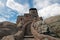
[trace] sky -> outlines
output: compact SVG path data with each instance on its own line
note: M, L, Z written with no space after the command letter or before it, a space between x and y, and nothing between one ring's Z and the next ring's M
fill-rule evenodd
M60 15L60 0L0 0L0 22L6 21L10 21L11 22L16 23L17 17L19 15L24 15L24 13L28 13L30 8L36 8L38 11L39 18L41 15L43 18L44 19L48 18L52 16Z

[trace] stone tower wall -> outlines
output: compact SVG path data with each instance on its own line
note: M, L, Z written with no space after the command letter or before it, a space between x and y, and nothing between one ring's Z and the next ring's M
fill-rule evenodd
M16 23L18 24L20 21L24 21L24 16L18 16L17 19Z
M36 8L31 8L30 10L29 8L29 13L25 13L24 16L18 16L17 20L17 24L22 20L20 19L24 20L22 22L26 23L27 21L31 21L35 18L38 18L38 13Z

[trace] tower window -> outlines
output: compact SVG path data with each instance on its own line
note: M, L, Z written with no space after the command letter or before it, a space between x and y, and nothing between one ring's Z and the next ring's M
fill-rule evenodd
M22 22L22 17L21 20Z

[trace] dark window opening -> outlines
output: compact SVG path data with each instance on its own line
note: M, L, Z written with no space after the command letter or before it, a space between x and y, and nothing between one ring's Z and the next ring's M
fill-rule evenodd
M22 18L21 19L22 21Z

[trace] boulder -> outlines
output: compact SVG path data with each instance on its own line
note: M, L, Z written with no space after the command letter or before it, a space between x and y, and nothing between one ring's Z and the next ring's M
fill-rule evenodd
M40 25L42 26L38 27L38 33L45 34L47 34L48 30L47 32L48 26L46 25Z
M49 25L49 29L51 33L52 32L55 33L59 38L60 36L60 16L52 16L54 17L47 18L45 21L45 23Z
M48 26L42 21L40 21L42 20L38 21L33 24L38 33L42 33L47 32L47 30Z

